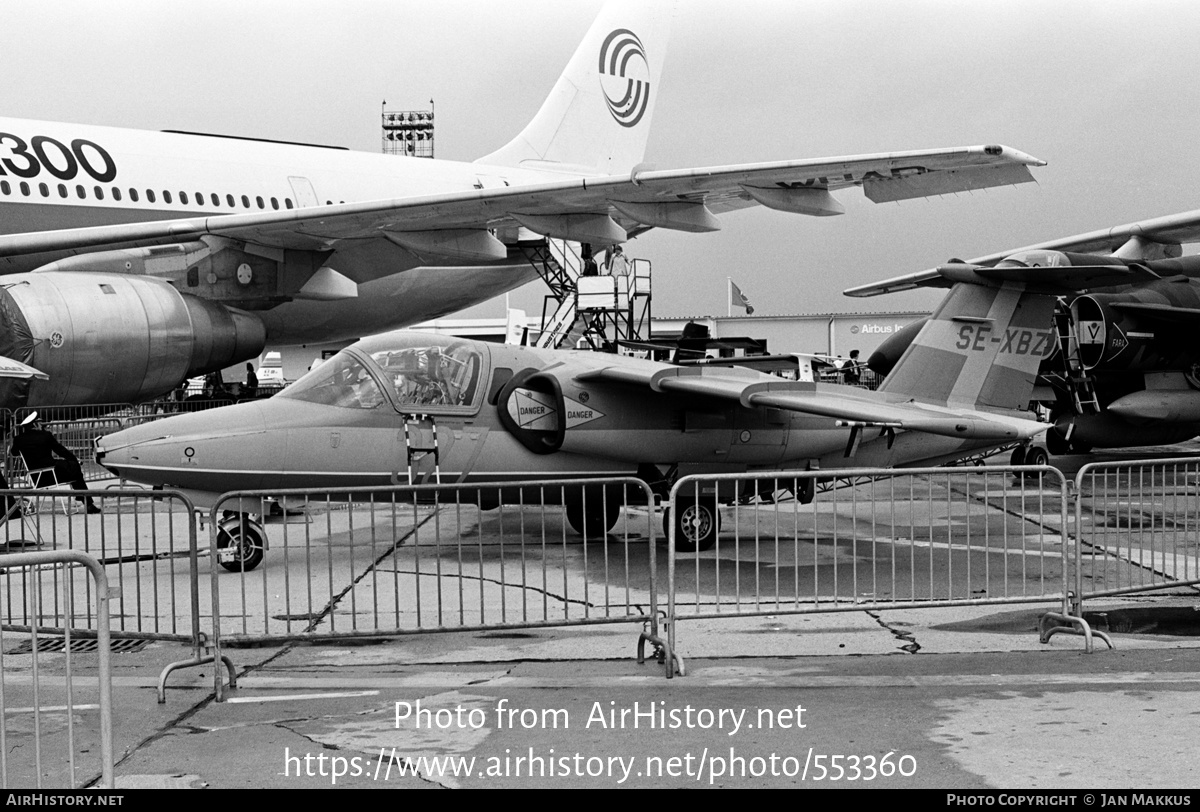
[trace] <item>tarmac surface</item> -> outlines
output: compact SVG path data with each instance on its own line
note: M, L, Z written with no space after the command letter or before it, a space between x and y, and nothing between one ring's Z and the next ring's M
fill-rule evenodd
M1192 739L1200 707L1200 591L1188 586L1167 593L1090 601L1086 609L1094 626L1109 629L1115 649L1098 640L1089 654L1081 637L1062 633L1040 643L1037 620L1057 602L698 618L681 615L676 632L683 673L668 679L665 663L636 661L641 622L435 632L387 638L274 641L233 634L223 650L237 669L237 685L217 701L212 663L176 670L168 678L165 705L157 702L157 685L166 664L190 658L188 645L163 639L112 657L117 789L164 788L786 787L1160 791L1200 786ZM39 768L46 786L64 786L68 732L74 739L76 782L97 785L99 715L94 705L96 654L70 654L75 711L66 713L67 654L36 654L38 694L34 695L34 655L13 648L28 635L5 632L1 639L10 787L30 787ZM121 584L131 602L135 574L163 568L163 548L141 558ZM32 706L39 706L42 764L19 758L33 731ZM169 632L181 623L177 607L150 621ZM526 560L512 543L488 560ZM156 591L183 578L174 568ZM279 582L263 578L244 583L272 588ZM224 573L218 582L237 585L238 573ZM246 612L270 612L246 598ZM589 565L567 558L572 573ZM119 520L107 511L102 526ZM113 561L129 555L109 549Z
M208 665L174 673L163 706L155 701L161 667L189 653L175 644L155 643L137 653L113 655L117 788L584 787L652 786L1155 790L1195 788L1199 772L1191 741L1200 707L1200 645L1194 636L1114 632L1115 649L1083 653L1081 638L1061 634L1041 645L1035 629L1039 609L970 608L733 620L688 637L741 649L743 655L686 658L687 675L668 680L657 662L635 663L636 628L577 627L526 632L436 634L361 645L292 645L229 651L239 671L238 687L216 703ZM59 703L61 654L41 654L43 707ZM75 655L76 691L85 691L96 655ZM1194 597L1159 598L1121 603L1196 608ZM10 704L22 704L16 657L8 655ZM81 738L97 728L95 709L75 711ZM79 775L87 774L88 752L82 754Z

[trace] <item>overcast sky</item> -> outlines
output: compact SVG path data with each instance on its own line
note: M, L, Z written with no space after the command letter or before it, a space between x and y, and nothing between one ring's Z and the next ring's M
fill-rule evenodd
M928 200L873 205L857 190L840 193L848 213L839 218L808 218L755 208L723 216L723 231L708 236L651 231L626 251L653 260L657 315L724 315L727 276L732 276L762 315L929 308L937 296L912 294L864 300L841 297L846 287L933 266L953 256L965 258L1134 220L1199 208L1200 164L1193 149L1200 126L1200 3L1177 0L1118 2L840 0L836 2L679 0L646 159L664 169L1002 142L1048 161L1033 184ZM5 0L2 107L8 116L153 129L183 129L332 144L378 152L380 106L421 108L436 100L438 157L469 161L506 143L536 111L602 4L599 0L429 0L425 2L204 0L75 2ZM540 290L514 297L514 304L540 309ZM500 303L475 314L502 315Z

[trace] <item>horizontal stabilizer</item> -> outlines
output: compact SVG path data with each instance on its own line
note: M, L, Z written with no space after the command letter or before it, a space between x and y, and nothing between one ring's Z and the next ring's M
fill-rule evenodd
M1035 267L1000 265L1002 266L977 268L975 272L981 278L991 280L1022 283L1031 289L1068 293L1092 288L1128 284L1132 282L1152 280L1159 278L1141 268L1118 265Z

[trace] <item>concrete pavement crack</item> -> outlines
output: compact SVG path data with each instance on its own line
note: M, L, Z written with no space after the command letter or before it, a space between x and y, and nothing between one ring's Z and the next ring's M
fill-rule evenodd
M883 628L889 632L899 640L906 641L906 645L900 646L900 649L911 654L915 654L919 652L921 647L912 634L913 633L900 631L886 623L879 613L865 609L865 613L872 618Z

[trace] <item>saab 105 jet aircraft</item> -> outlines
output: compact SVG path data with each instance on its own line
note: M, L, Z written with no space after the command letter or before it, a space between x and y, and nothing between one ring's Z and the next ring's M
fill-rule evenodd
M1200 435L1200 347L1194 338L1200 326L1200 256L1182 256L1182 244L1200 241L1200 210L1117 226L945 266L846 291L850 296L865 296L918 287L944 287L963 277L1003 274L1062 298L1054 317L1057 350L1043 362L1036 400L1049 407L1052 426L1045 439L1050 453L1085 453L1093 449L1177 443ZM901 356L919 325L890 337L867 362L871 368L884 375ZM1043 450L1031 449L1023 461L1043 462ZM1018 449L1013 462L1021 462L1024 451Z
M749 369L708 366L685 367L601 353L529 349L401 330L356 342L272 399L170 418L117 432L97 441L97 460L121 477L146 484L188 490L199 504L213 504L218 493L244 489L323 488L419 483L512 482L507 498L520 499L520 480L637 476L663 496L680 474L939 464L1026 439L1046 428L1025 411L1041 360L1054 344L1049 324L1053 298L1025 293L1019 284L979 279L956 285L886 381L876 393L845 385L785 380ZM715 496L676 511L681 548L707 547L715 540L717 517ZM617 519L618 499L588 498L566 489L567 519L581 534L587 525L607 531ZM231 528L248 524L233 518Z
M11 274L0 294L0 353L48 372L49 380L0 384L0 406L139 401L167 392L180 380L257 356L265 346L351 339L438 317L503 293L537 278L530 251L550 237L608 248L654 227L704 233L721 227L714 214L759 204L778 210L823 217L844 211L831 192L858 185L876 203L1024 182L1040 161L1001 145L656 171L640 165L661 80L671 3L623 2L605 6L535 117L513 141L473 163L357 153L335 148L170 131L155 132L0 118L0 272Z

